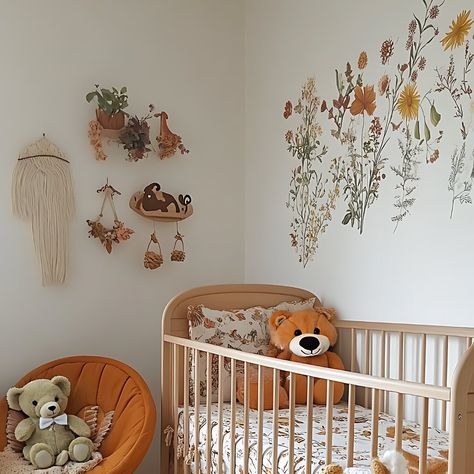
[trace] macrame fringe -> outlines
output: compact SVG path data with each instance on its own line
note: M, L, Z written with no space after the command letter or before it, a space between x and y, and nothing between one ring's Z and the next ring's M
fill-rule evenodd
M22 218L31 221L35 249L40 261L43 285L62 284L65 280L67 270L68 256L69 222L74 213L74 202L72 180L68 162L61 151L54 144L43 138L37 142L25 148L21 154L13 173L12 194L13 212Z
M93 441L96 449L98 449L102 443L109 431L111 427L114 415L114 411L109 411L111 412L106 413L102 421L95 437Z

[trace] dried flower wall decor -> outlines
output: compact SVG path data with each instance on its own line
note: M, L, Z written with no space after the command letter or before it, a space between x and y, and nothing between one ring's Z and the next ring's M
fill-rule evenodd
M445 155L451 157L451 167L447 182L450 199L450 218L458 204L471 204L474 179L474 154L472 124L474 96L473 84L474 54L472 48L474 21L471 10L464 9L452 20L444 34L440 32L444 5L449 0L417 0L415 11L409 15L406 41L399 42L397 32L382 40L376 54L384 72L374 79L372 67L372 53L363 47L355 60L342 59L344 66L335 70L335 94L326 99L316 95L314 78L305 83L300 97L294 102L287 100L283 112L284 119L298 118L298 125L284 134L287 150L299 163L291 170L289 198L286 204L292 214L290 229L291 245L297 248L299 261L305 266L315 254L320 238L330 223L332 215L340 196L347 206L340 222L363 234L371 208L390 182L394 182L393 203L394 211L388 215L395 231L406 221L416 208L417 188L422 185L420 170L423 166L436 167ZM450 115L456 120L459 142L452 151L442 149L447 132L453 133L445 118ZM445 67L437 66L431 54L437 49L439 54L449 54ZM451 111L440 99L441 94L451 101ZM341 155L340 160L326 158ZM391 180L385 180L388 173L392 173Z
M112 253L113 243L118 244L123 241L129 240L134 231L132 229L125 227L124 223L119 219L116 210L113 199L113 196L117 194L120 195L121 193L108 183L96 191L99 193L103 193L104 195L101 209L98 216L95 220L87 220L87 223L90 228L89 231L89 237L97 238L104 247L108 254ZM108 203L112 211L114 218L113 227L108 228L103 225L101 221L103 217L105 206Z
M178 150L184 155L190 152L184 145L180 136L170 131L167 124L168 115L166 112L154 113L155 107L150 103L148 112L145 116L129 115L124 109L129 106L127 88L123 87L119 90L114 87L110 89L102 88L97 83L94 90L85 96L88 103L97 101L96 119L89 122L88 134L90 143L94 149L96 160L103 161L108 159L103 147L103 141L114 142L120 145L127 153L127 160L134 162L139 161L147 157L148 153L152 151L162 159L174 156ZM152 118L160 118L160 132L156 138L157 148L153 147L150 137L151 131L151 122Z

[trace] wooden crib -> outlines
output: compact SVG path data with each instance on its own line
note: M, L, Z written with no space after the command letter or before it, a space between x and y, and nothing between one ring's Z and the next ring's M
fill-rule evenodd
M370 457L379 457L379 422L384 411L394 412L393 449L401 450L404 437L405 400L416 397L416 416L419 422L419 473L427 473L429 427L433 420L443 430L449 429L449 474L466 474L474 472L474 350L471 346L474 328L449 327L335 320L339 333L338 352L343 355L347 371L310 366L220 347L190 340L187 317L187 306L200 304L217 309L231 309L257 306L272 307L284 301L309 299L315 295L305 290L283 286L249 284L210 286L192 289L173 298L164 310L162 340L161 424L162 429L161 472L250 473L279 472L279 409L265 412L265 418L271 417L271 467L263 466L263 390L258 392L259 408L254 414L256 422L255 458L249 468L249 448L237 453L237 424L240 430L239 440L245 448L249 445L249 405L246 395L243 407L236 402L236 363L244 365L244 386L248 387L250 365L258 367L258 380L263 383L263 367L273 368L274 406L278 406L278 386L281 370L289 374L289 400L287 452L288 456L286 472L295 473L295 415L294 386L295 374L308 376L305 444L304 469L297 472L316 473L313 456L313 410L321 408L313 405L312 377L328 380L324 442L317 444L325 446L324 461L328 465L333 459L333 412L332 392L334 381L346 384L347 415L343 422L347 425L346 467L354 466L354 446L357 402L370 411ZM220 383L217 403L212 402L209 389L204 404L197 389L193 400L189 400L189 362L191 352L197 361L204 353L207 366L207 387L211 386L210 377L211 357L218 357L219 383L224 366L224 360L230 360L231 376L231 396L228 420L223 417L223 387ZM439 383L426 383L430 367L440 368ZM405 380L406 367L418 367L413 380ZM435 342L434 356L427 357L427 343ZM456 344L458 362L453 364L452 348ZM199 372L196 368L193 381L199 386ZM215 407L218 419L211 424L212 411ZM224 435L230 451L224 455ZM211 464L211 443L214 456L218 462ZM456 367L451 375L449 367ZM239 410L239 422L235 417Z

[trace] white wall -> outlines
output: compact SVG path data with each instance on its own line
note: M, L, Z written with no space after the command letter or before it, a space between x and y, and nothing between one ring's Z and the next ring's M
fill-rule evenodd
M303 268L290 244L289 233L290 213L286 206L291 170L297 162L290 158L284 136L287 128L296 126L296 121L285 121L282 116L285 100L297 98L306 79L315 75L319 94L325 99L333 99L335 87L335 67L344 68L349 59L354 66L361 51L367 51L370 63L365 72L368 84L375 84L386 69L379 62L379 51L382 41L391 36L397 47L394 62L407 55L404 48L408 25L414 13L423 10L423 1L374 2L366 0L357 3L304 0L289 2L282 0L248 0L246 4L246 144L246 281L282 283L305 287L320 295L324 302L337 308L340 318L459 325L472 326L472 292L474 209L473 205L456 206L454 218L449 219L450 197L447 187L452 150L460 143L458 124L453 118L452 108L446 95L437 99L445 135L440 145L440 159L433 165L420 164L417 200L412 213L394 234L392 221L395 180L387 165L387 178L382 184L379 198L369 210L363 235L341 223L346 206L340 197L335 213L313 261ZM419 88L426 90L433 82L433 67L446 65L449 57L438 42L461 10L471 8L467 0L447 0L438 19L440 33L427 50L428 70L419 81ZM389 165L398 165L401 159L395 141L388 148ZM467 122L472 121L473 104L466 106ZM320 120L325 131L330 127L324 115ZM472 129L467 147L473 151ZM458 67L462 53L461 48L456 51ZM322 140L332 143L326 134Z
M238 2L174 0L111 1L18 0L3 3L0 21L0 46L2 105L0 156L0 218L2 232L0 286L0 312L2 319L0 338L0 393L4 393L22 374L47 360L73 354L100 354L117 358L134 367L145 377L157 399L159 387L161 313L166 302L179 291L203 284L243 280L242 186L243 180L242 144L243 130L243 6ZM28 225L12 217L10 198L11 174L21 148L44 133L70 156L78 212L72 225L70 272L65 286L42 289ZM95 111L83 98L97 81L106 86L129 86L130 112L145 113L150 102L170 113L170 128L181 134L191 153L185 158L177 157L164 162L152 157L140 163L126 163L124 152L112 150L109 162L95 162L87 136L87 125ZM169 224L157 226L167 258L164 268L151 272L143 268L143 254L153 226L128 209L128 196L156 179L170 192L188 192L194 199L195 215L181 225L189 256L185 264L172 264L169 259L175 228ZM86 219L96 217L101 201L95 190L108 178L124 195L116 201L119 214L136 232L131 241L120 244L109 257L95 240L88 239ZM158 456L157 443L140 472L156 472Z

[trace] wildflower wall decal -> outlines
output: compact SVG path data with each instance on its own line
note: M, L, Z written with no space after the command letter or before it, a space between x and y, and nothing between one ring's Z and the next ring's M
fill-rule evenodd
M444 32L439 25L448 23L445 17L441 23L445 1L419 0L409 18L406 39L400 40L396 31L382 41L377 51L379 65L371 56L369 44L356 58L343 61L335 71L334 94L329 98L320 98L316 93L315 78L306 82L297 102L287 101L282 112L285 119L297 120L296 128L287 130L285 137L288 150L297 163L292 170L287 206L292 214L290 229L291 245L297 249L300 262L305 266L314 257L322 235L332 221L338 200L344 201L345 209L337 221L363 234L370 209L377 202L381 192L393 192L393 209L390 218L395 230L416 210L417 187L422 186L420 171L424 165L442 170L437 164L443 161L444 155L452 157L447 189L451 200L450 213L452 218L456 204L470 204L474 177L474 141L468 141L469 129L474 121L474 101L472 69L474 57L469 44L474 40L471 10L464 9L449 23ZM452 152L444 150L444 138L448 133L453 136L453 123L458 124L460 141ZM439 66L437 56L448 54L447 66ZM378 76L372 71L381 67L383 73ZM447 120L450 114L455 121Z

